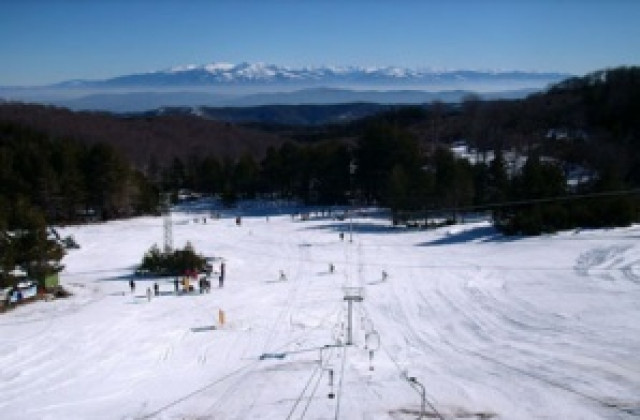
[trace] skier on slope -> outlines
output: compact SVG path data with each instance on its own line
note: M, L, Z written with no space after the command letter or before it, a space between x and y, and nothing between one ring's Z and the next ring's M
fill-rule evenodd
M226 263L222 262L220 268L219 283L219 287L222 288L223 286L225 274L225 264Z

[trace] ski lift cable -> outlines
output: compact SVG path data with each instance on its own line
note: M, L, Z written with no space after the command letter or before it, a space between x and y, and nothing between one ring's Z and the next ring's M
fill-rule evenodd
M251 359L251 361L228 373L193 391L162 406L149 414L139 417L142 419L150 419L155 417L169 409L225 381L235 376L239 375L250 368L257 366L262 361L259 359ZM286 343L275 351L278 351L287 347L300 339L297 336L296 338ZM327 316L328 319L335 311L335 307ZM314 328L319 328L322 324L321 322L318 327ZM305 335L309 333L305 331Z
M310 352L317 351L321 351L327 349L331 349L339 347L344 347L344 344L327 344L329 345L311 347L302 349L280 352L264 353L260 356L260 360L271 359L284 359L286 356L291 355Z
M379 343L379 346L384 352L391 361L396 368L401 377L405 377L405 373L401 367L396 359L392 354L386 347ZM426 395L426 388L425 391L425 401L426 403L437 417L441 420L445 420L443 416L437 409L431 401L435 401L433 397ZM365 315L370 319L370 315L366 304L361 305L361 309Z
M283 320L287 313L291 313L291 309L298 293L301 283L298 279L302 272L302 266L303 262L300 254L298 257L295 276L292 276L290 284L293 285L289 288L285 306L280 310L275 320L270 329L270 331L263 345L263 350L269 347L271 341L275 335L276 329L282 324ZM298 249L301 254L303 249Z
M340 325L341 319L344 315L344 309L342 306L341 302L337 302L326 314L317 325L301 334L284 344L274 351L262 353L258 360L273 359L284 359L287 355L331 348L342 347L342 344L332 344L296 350L286 351L278 351L290 346L293 343L299 342L303 338L308 336L313 332L323 327L325 323L331 316L335 316L337 312L336 320L331 329L334 330Z
M343 249L345 265L348 268L343 271L344 279L345 284L349 284L350 279L348 270L351 266L351 247L349 246L349 242L345 241L343 243Z
M315 377L316 379L316 383L309 397L306 405L300 418L303 419L305 415L311 400L314 397L321 379L322 379L322 372L324 371L325 363L325 355L321 350L320 355L321 357L319 361L300 394L293 406L288 416L287 415L287 420L291 419L292 416L296 409L298 405L303 399L306 393L309 386L312 382ZM331 348L331 352L333 352L335 348ZM331 354L326 357L330 358Z
M336 402L335 419L337 420L340 415L340 410L341 400L343 388L344 379L344 375L347 358L347 352L350 346L342 346L342 355L340 371L340 378L338 384L338 389L336 395Z
M446 213L456 211L464 211L497 209L507 207L514 207L532 204L536 204L560 202L584 199L633 195L640 194L640 188L630 188L632 189L615 190L599 192L541 198L530 198L526 199L509 201L489 203L478 205L470 205L457 207L418 211L411 211L403 212L403 214L414 215L440 213Z
M392 362L399 374L401 378L405 378L409 386L413 387L407 376L405 371L401 368L397 360L387 348L386 346L381 345L380 347ZM444 416L438 410L435 405L435 400L431 395L427 395L426 388L423 389L424 395L424 403L426 403L435 415L441 420L445 420Z
M319 324L311 330L306 332L302 335L304 336L308 335L312 331L322 327L324 325L324 321L327 319L336 312L335 308L341 309L341 305L337 304L336 304L332 310L327 313L327 314ZM293 342L299 341L299 337L294 340L288 343L281 347L283 348L288 346ZM290 353L296 353L294 352L296 351L292 352ZM305 351L307 350L302 350Z
M340 302L338 302L324 315L316 325L293 338L273 351L262 353L261 357L263 361L266 358L283 358L288 354L292 354L315 350L330 347L337 347L334 345L317 346L309 349L305 349L288 351L279 351L288 347L292 344L298 342L302 339L309 336L312 333L324 327L326 321L331 317L337 314L338 318L342 315L343 309ZM283 357L263 357L265 355L281 356ZM339 322L337 319L334 328Z
M343 311L342 307L341 302L336 302L330 310L326 312L324 316L321 317L319 322L314 326L293 338L293 339L282 345L274 352L262 354L282 354L277 351L284 348L289 346L293 343L298 342L302 339L309 336L312 333L322 328L324 328L326 321L337 314L337 318L341 318L340 317ZM298 351L292 351L284 353L288 354L296 353Z
M338 420L340 415L340 411L344 379L344 375L347 358L347 353L349 349L349 346L342 346L342 354L340 370L340 378L338 382L338 387L336 395L336 399L335 420Z
M261 359L252 359L250 362L231 372L230 372L222 377L215 380L204 386L197 389L192 392L181 397L161 407L153 412L141 417L141 419L148 419L156 417L161 413L193 397L228 379L246 372L249 368L253 368L260 363ZM283 348L298 340L296 339L282 346ZM244 379L241 376L238 381L243 383Z
M308 398L307 400L307 404L305 406L300 418L302 420L306 415L307 411L310 406L312 401L316 394L319 387L319 385L322 379L322 373L324 370L324 363L323 363L321 372L320 373L317 378L316 383L313 389L311 394ZM327 356L331 358L331 355Z
M391 353L386 347L381 345L381 348L393 363L401 377L405 378L405 372L401 368L397 360L393 357ZM437 410L435 406L431 401L433 397L425 395L425 402L437 417L441 420L445 420L442 414ZM426 395L426 390L425 393Z
M342 396L343 386L344 373L346 361L346 357L348 349L348 347L345 347L341 350L343 351L342 355L340 375L340 378L338 383L338 387L336 395L336 404L335 415L334 420L338 420L340 415L340 409Z
M206 413L214 412L221 412L238 393L247 389L247 383L252 384L252 379L258 370L251 369L245 371L230 379L228 384L214 394L213 399L203 411ZM246 401L243 405L241 409L244 413L250 412L255 405L257 397L254 393L250 393L251 401ZM259 372L262 374L273 375L273 372L266 371L268 372ZM243 418L242 413L237 417Z
M316 366L312 373L308 379L300 394L294 403L286 419L290 420L299 404L302 400L308 388L318 373L318 372L322 373L322 359ZM320 377L323 375L319 375Z
M201 387L198 388L191 392L164 405L152 412L140 417L140 419L150 419L157 416L161 413L193 397L221 383L230 378L241 373L245 370L259 363L259 360L253 360L230 372Z
M358 240L358 286L364 288L364 270L363 253L362 242Z

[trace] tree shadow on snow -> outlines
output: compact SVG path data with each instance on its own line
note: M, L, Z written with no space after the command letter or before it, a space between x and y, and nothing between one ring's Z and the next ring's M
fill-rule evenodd
M378 223L358 222L354 222L350 228L349 223L344 221L329 224L317 225L305 227L308 230L329 230L334 231L337 233L343 233L345 236L345 240L349 240L349 233L358 234L404 233L412 231L401 227L395 227L387 225L382 225Z
M136 274L137 266L130 266L112 270L96 270L88 272L82 274L93 273L97 274L96 282L128 282L131 280L145 284L154 282L163 283L172 283L176 276L166 275L140 274ZM118 272L118 274L106 275L108 273L112 273L114 272ZM105 274L99 275L104 272Z
M453 226L447 232L445 236L426 242L418 244L421 246L433 246L452 245L473 242L485 243L490 242L511 242L521 239L521 237L515 236L509 237L504 235L499 232L492 226L479 226L466 229L462 226L459 227Z

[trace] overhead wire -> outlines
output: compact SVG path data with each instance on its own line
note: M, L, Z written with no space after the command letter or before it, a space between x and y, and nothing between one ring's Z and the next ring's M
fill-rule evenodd
M282 321L286 315L286 313L291 311L291 308L294 302L300 286L300 281L299 277L301 277L303 260L301 255L298 255L298 263L296 267L296 273L287 280L293 286L288 288L288 295L286 301L286 305L280 310L271 327L269 334L266 339L263 346L263 350L266 350L269 346L275 334L277 327L282 324ZM301 248L298 252L302 252Z
M257 357L256 357L245 364L221 377L216 379L209 383L203 386L198 388L193 391L162 406L152 412L137 418L142 419L149 419L155 417L161 413L217 385L232 377L241 373L245 370L261 363L263 361ZM300 340L298 336L290 341L284 344L275 350L276 351L283 349L295 342ZM331 312L334 312L333 308ZM309 332L304 333L308 334Z
M342 396L343 385L347 351L348 351L348 347L342 347L342 355L340 372L340 376L338 384L338 388L336 394L336 402L335 415L334 420L338 420L340 416L340 411Z
M166 404L146 415L139 417L139 419L149 419L155 417L161 413L191 398L236 375L247 369L253 365L257 364L261 361L257 359L242 365L242 366L203 386L198 388L191 392Z
M456 207L451 207L425 210L412 212L410 210L401 214L421 214L444 213L456 211L466 211L492 209L510 207L515 207L534 204L539 204L587 199L602 198L640 194L640 188L627 189L607 191L592 193L577 194L539 198L531 198L474 205L468 205Z
M399 377L403 378L405 377L405 373L396 359L389 350L385 346L381 344L380 347L392 362L399 374ZM436 417L441 420L445 420L444 416L441 414L432 401L434 397L428 397L425 401ZM362 303L361 307L361 311L370 319L370 315L366 305ZM425 390L425 397L426 395L426 388Z
M306 415L307 411L309 408L313 399L315 396L322 378L322 372L324 369L324 363L322 360L323 364L321 372L320 370L321 374L317 377L316 383L314 387L310 396L309 396L307 400L307 404L305 406L300 418L302 420Z
M299 395L288 414L286 418L288 420L292 418L299 404L302 400L308 388L313 380L316 376L319 371L321 372L322 363L320 362L313 371Z
M315 378L315 384L310 395L308 396L306 404L300 417L301 420L305 417L307 410L318 388L322 375L325 365L324 353L320 349L320 355L321 357L319 361L304 387L301 392L299 396L296 400L289 413L287 420L291 419L299 403L303 400L307 390L309 386ZM333 352L335 347L327 349Z

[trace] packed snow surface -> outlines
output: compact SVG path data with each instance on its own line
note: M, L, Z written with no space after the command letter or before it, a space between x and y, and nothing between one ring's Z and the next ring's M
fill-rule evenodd
M243 217L239 226L230 212L215 220L206 207L176 210L172 216L174 245L182 248L189 240L198 252L214 259L216 272L223 258L227 269L222 289L214 272L211 293L175 294L173 279L137 279L133 294L128 283L145 250L163 241L163 219L151 217L59 229L62 236L73 235L82 248L68 251L60 281L73 297L24 305L0 315L0 418L9 419L417 419L422 409L420 384L424 387L424 418L457 419L623 419L640 417L640 226L608 230L577 231L532 238L504 238L483 222L422 231L392 228L386 220L361 213L352 222L312 212L306 221L281 209ZM146 289L158 280L161 295L147 300ZM347 294L352 300L351 346L349 340Z

